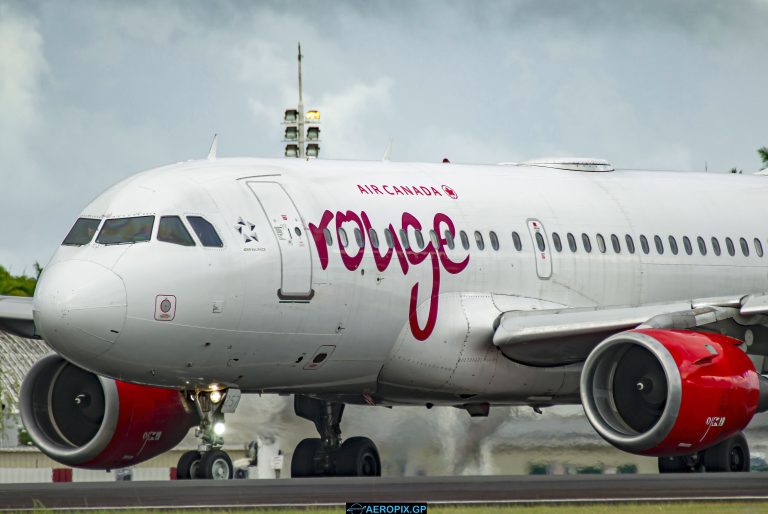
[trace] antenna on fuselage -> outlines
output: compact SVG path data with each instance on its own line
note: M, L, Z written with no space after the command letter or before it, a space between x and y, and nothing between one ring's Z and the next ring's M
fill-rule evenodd
M216 158L217 150L218 138L218 134L214 134L214 136L207 156L207 160L215 160Z
M390 156L392 151L394 140L395 139L390 139L389 144L388 144L382 157L382 162L386 162L390 161Z

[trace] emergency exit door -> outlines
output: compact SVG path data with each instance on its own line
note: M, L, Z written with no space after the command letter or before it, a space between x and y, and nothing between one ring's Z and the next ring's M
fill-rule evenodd
M529 232L532 240L537 274L540 279L549 279L552 274L552 267L551 254L545 229L539 220L535 219L528 219L527 222Z
M311 287L312 277L312 267L308 236L305 231L302 219L292 199L280 184L273 182L262 182L251 181L247 184L255 195L268 221L280 251L281 269L281 286L277 293L281 300L308 300L314 295Z

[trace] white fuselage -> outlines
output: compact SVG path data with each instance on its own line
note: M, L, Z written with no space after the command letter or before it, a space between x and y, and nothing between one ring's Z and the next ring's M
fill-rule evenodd
M301 392L342 396L348 401L362 401L364 395L382 403L460 403L464 400L537 404L577 402L579 365L534 368L510 361L492 344L493 324L501 312L547 308L634 305L768 290L768 257L760 255L768 240L764 219L767 213L768 184L764 177L623 171L593 173L520 166L483 166L300 160L223 159L182 163L140 173L112 187L83 210L82 216L107 219L137 216L180 216L193 235L187 216L202 216L214 226L224 246L204 247L196 234L194 247L157 241L157 221L150 241L131 244L62 246L44 271L35 300L36 322L51 346L77 364L101 374L128 381L181 388L221 384L252 392ZM386 228L397 236L406 229L412 250L388 250ZM174 301L171 314L158 311L162 299ZM444 233L452 226L455 242L451 249ZM345 230L348 246L340 246L339 227ZM421 248L414 230L420 228L425 242ZM732 240L736 254L730 256L725 238ZM568 233L573 234L577 251L569 249ZM588 236L592 249L586 253L582 233ZM654 237L662 239L663 254L658 253ZM714 253L712 237L720 243L720 256ZM562 251L555 249L554 233L561 239ZM643 251L641 235L648 239L649 253ZM545 243L543 252L537 248L537 233ZM671 252L670 235L676 240L677 254ZM628 251L627 235L633 240L634 254ZM461 232L467 235L469 249L463 247ZM479 249L476 233L482 234L483 250ZM516 248L513 232L520 238L521 250ZM698 237L705 243L706 255L701 252ZM742 252L741 237L750 253Z

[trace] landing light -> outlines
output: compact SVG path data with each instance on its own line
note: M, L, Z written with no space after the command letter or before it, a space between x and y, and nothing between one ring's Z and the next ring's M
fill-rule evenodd
M224 422L216 422L213 427L213 430L216 435L220 436L224 434L226 429Z
M216 404L220 402L222 398L222 394L219 390L215 390L210 393L210 399L212 403Z

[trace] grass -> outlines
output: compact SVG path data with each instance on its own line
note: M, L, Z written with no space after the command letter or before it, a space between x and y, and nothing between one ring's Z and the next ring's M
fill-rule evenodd
M570 504L538 506L521 506L505 505L483 506L451 506L433 505L429 507L428 514L564 514L643 514L653 513L674 514L698 514L702 513L733 514L749 514L768 513L768 502L692 502L688 503L642 503L620 504L596 504L576 505ZM337 514L344 513L344 508L340 506L332 508L317 508L295 509L273 508L246 509L233 511L239 513L272 514ZM90 514L133 514L146 513L169 514L182 514L191 511L201 513L213 513L230 512L226 510L166 510L129 509L125 510L107 510L67 511L68 514L79 512ZM42 509L37 512L55 512Z

